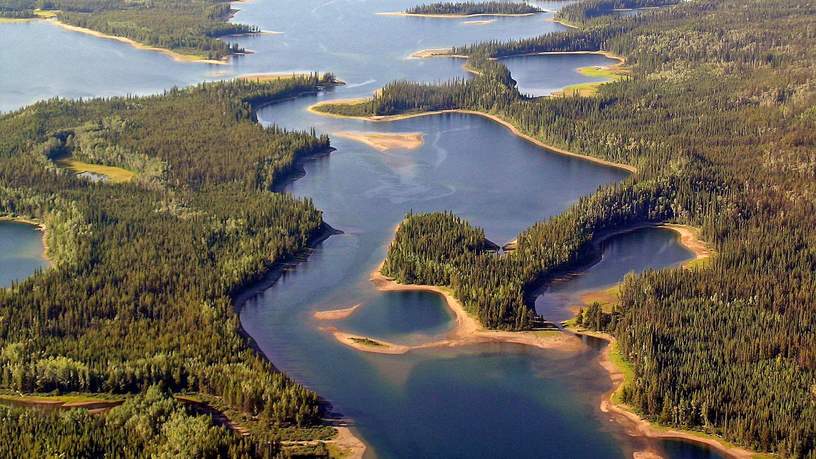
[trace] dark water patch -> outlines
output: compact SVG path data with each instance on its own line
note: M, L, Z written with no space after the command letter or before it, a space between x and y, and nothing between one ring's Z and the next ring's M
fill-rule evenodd
M512 78L516 80L519 91L523 94L535 97L549 95L567 86L582 83L607 81L607 78L586 76L578 72L577 68L586 67L603 67L615 64L619 61L601 55L589 54L537 55L521 56L503 59L501 61L510 70Z
M540 292L535 301L536 311L547 319L558 322L572 318L573 314L569 308L579 303L583 294L607 288L622 281L626 274L632 272L638 273L648 269L659 269L675 265L693 258L694 254L680 244L678 233L666 228L643 228L612 237L602 245L602 256L598 262L584 270L564 276L553 281Z
M9 287L13 282L22 280L40 270L49 267L48 262L44 255L43 234L36 226L19 222L7 221L0 221L0 288Z

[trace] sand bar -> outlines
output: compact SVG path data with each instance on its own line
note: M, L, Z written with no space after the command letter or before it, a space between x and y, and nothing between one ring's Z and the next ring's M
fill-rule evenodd
M317 320L340 320L345 319L351 316L351 315L362 305L358 303L350 307L338 309L323 311L315 311L313 314L313 318Z
M462 24L465 25L487 25L495 22L495 19L491 19L487 20L477 20L463 21Z
M419 148L423 145L423 138L424 134L420 132L404 133L356 132L358 131L340 131L332 134L338 137L354 140L365 144L381 152L384 152L393 149L402 149L411 150Z
M571 352L577 352L583 349L583 343L572 334L555 331L509 331L489 330L483 327L476 318L470 315L449 288L429 285L400 284L380 273L382 264L370 274L370 280L379 291L430 291L443 296L447 305L455 315L455 323L445 338L417 345L404 345L347 333L333 329L323 329L332 333L339 342L361 351L385 354L403 354L413 350L443 347L452 347L482 343L499 342L512 343L531 346L543 349L553 349Z

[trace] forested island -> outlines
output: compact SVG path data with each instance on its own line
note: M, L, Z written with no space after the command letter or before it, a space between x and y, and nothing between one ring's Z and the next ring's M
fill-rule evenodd
M585 24L597 18L601 21L607 21L609 16L616 11L637 9L656 8L677 4L679 0L587 0L566 5L557 12L556 19L567 24Z
M111 36L126 38L145 45L169 50L193 57L217 60L232 54L245 52L236 44L231 44L218 38L230 35L261 32L256 26L230 23L229 19L234 12L227 1L189 0L176 0L156 2L131 2L119 0L0 0L0 17L11 18L27 18L48 17L53 18L64 24L94 31Z
M530 137L560 148L637 168L631 177L579 201L565 213L532 226L518 237L518 249L502 256L479 252L471 244L475 229L451 215L408 216L389 251L384 272L404 282L426 282L450 286L468 310L491 328L522 330L530 326L531 311L525 298L539 283L591 256L592 241L608 232L644 223L673 222L696 226L718 252L711 262L694 269L669 269L626 278L615 310L592 323L616 336L621 353L633 365L635 381L623 389L623 401L647 418L668 425L713 433L756 450L769 451L788 457L812 457L816 452L816 296L816 183L813 164L816 145L816 92L811 82L816 66L816 48L810 46L816 8L791 0L770 3L745 0L707 0L682 3L639 18L597 15L596 1L571 5L569 15L584 26L580 29L509 42L492 42L454 48L450 54L470 56L467 64L479 72L470 80L460 79L441 84L393 82L369 100L355 104L321 104L319 111L362 117L413 114L444 110L470 110L494 115ZM519 94L507 69L495 58L524 54L604 50L626 57L631 77L602 86L593 97L527 98ZM427 224L411 225L419 217Z
M77 394L82 403L118 399L101 417L74 410L44 411L0 407L2 449L13 456L138 457L176 453L176 457L272 457L280 453L280 439L317 439L329 437L332 429L319 425L325 409L315 394L274 369L242 332L233 299L246 287L326 233L327 227L310 201L272 192L303 157L329 149L329 138L309 132L293 132L257 124L255 107L334 85L333 75L313 75L265 82L238 81L203 84L186 89L171 89L157 96L78 100L52 99L0 116L0 214L43 222L48 228L49 255L54 266L0 291L0 395L22 405L44 403L32 395L53 396ZM81 178L53 161L68 157L130 170L136 177L120 184L98 183ZM217 426L200 412L216 411L229 420Z
M489 1L487 2L444 2L418 5L405 10L405 14L410 15L439 15L462 16L495 15L526 15L544 12L543 10L527 3L521 2L497 1Z

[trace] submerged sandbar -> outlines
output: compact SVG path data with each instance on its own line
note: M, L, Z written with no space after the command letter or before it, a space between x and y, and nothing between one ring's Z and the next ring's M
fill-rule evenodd
M381 152L384 152L393 149L404 149L409 150L416 149L422 146L424 134L420 132L402 133L361 132L355 131L341 131L333 133L335 136L357 141L365 144Z

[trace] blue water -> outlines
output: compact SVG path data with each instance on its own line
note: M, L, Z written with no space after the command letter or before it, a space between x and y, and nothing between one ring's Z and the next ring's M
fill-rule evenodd
M22 280L39 270L47 268L48 263L44 256L44 249L41 232L35 226L23 223L0 220L0 288L10 287L13 282Z

